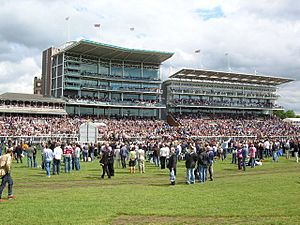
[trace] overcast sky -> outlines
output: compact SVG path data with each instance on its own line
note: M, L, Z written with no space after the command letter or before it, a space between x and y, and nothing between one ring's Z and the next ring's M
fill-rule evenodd
M1 0L0 11L0 93L13 92L33 93L33 77L41 75L41 52L51 46L60 46L68 40L68 25L70 40L89 39L123 47L174 52L174 56L163 64L163 75L164 79L181 68L199 68L228 71L228 59L232 71L258 74L294 78L294 82L279 87L280 98L278 103L288 109L292 109L300 114L300 1L294 0L200 0L93 0L86 1L74 0ZM100 29L93 24L101 24ZM199 48L201 53L195 53Z

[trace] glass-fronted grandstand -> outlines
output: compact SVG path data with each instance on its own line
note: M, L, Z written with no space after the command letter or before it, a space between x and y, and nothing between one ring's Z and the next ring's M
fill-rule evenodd
M161 118L161 111L166 107L162 102L161 80L160 67L161 63L170 58L174 53L143 50L129 49L86 40L81 40L70 44L60 50L52 56L52 71L51 94L53 97L62 98L66 101L66 111L71 115L121 116L127 116L150 117Z
M263 114L272 115L274 110L282 110L282 108L275 103L279 96L277 93L277 86L292 81L291 79L275 77L254 75L250 74L227 72L205 70L183 69L174 74L166 81L162 85L168 111L172 113L208 113L213 114L217 113L258 114Z

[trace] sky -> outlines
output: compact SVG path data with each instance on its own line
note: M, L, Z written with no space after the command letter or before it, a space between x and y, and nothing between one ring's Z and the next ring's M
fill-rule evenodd
M201 68L211 70L228 71L228 65L233 72L240 72L260 75L286 77L294 79L293 83L285 84L279 87L278 92L281 96L277 103L283 106L286 110L291 109L300 115L300 1L293 0L186 0L70 0L1 0L0 11L0 94L6 92L33 93L33 80L35 76L41 76L41 52L51 46L58 47L71 40L87 39L128 48L174 52L174 56L162 64L162 75L163 79L182 68ZM100 28L93 26L100 23Z

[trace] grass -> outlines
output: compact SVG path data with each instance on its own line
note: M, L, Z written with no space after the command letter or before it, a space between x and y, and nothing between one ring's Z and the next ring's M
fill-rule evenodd
M128 170L116 169L116 175L111 179L99 180L101 170L98 161L85 163L81 162L82 171L73 171L69 174L62 173L58 176L46 177L45 172L40 169L27 168L25 162L21 164L14 163L12 173L14 184L14 193L18 198L1 204L1 224L300 224L300 162L298 165L293 159L287 160L281 157L279 163L274 163L267 159L261 167L247 168L246 172L240 171L228 161L218 161L215 165L215 178L214 182L209 181L203 184L185 185L184 162L180 162L178 166L177 183L174 187L169 185L167 170L161 170L151 164L146 163L146 174L129 174ZM3 197L7 194L7 189L4 190Z

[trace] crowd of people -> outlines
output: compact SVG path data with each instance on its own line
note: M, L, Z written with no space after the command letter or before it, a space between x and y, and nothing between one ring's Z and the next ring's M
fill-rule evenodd
M47 177L54 175L60 174L62 170L61 166L63 162L65 173L69 173L74 170L79 171L81 168L81 163L93 161L97 159L102 167L102 173L99 177L103 180L106 175L110 180L115 174L115 167L126 169L129 168L129 173L136 173L136 166L141 174L146 172L145 162L148 161L155 166L163 170L168 168L170 173L170 184L175 185L177 173L176 167L178 161L185 160L186 173L185 175L187 184L193 184L197 182L203 183L209 180L214 181L214 172L213 168L214 164L217 160L226 160L230 153L231 163L241 170L245 171L247 166L253 168L258 165L261 165L265 159L271 157L274 162L278 162L280 157L284 154L286 158L295 157L296 162L299 162L298 156L300 147L300 142L297 138L285 139L277 139L273 138L269 139L230 139L214 140L198 139L188 138L190 139L173 140L169 139L155 140L150 139L135 141L115 141L100 143L85 143L81 145L77 143L59 142L60 141L44 143L41 147L42 161L40 165L45 171ZM27 159L27 167L38 167L37 158L37 146L29 143L17 143L9 142L1 144L1 153L8 149L12 149L12 155L18 163L23 163L23 159Z
M241 101L221 100L215 100L201 99L181 98L178 98L174 99L174 100L170 102L177 105L187 105L206 106L219 106L234 107L238 106L242 107L261 108L278 108L279 106L270 102L259 102Z
M179 122L180 126L171 126L164 121L156 119L130 118L123 118L79 117L37 117L15 116L0 116L0 136L5 137L11 137L30 136L35 137L39 136L72 135L78 137L80 125L88 121L93 122L100 122L106 124L98 130L100 139L104 141L121 141L131 139L160 139L165 138L174 139L179 139L191 137L201 137L205 136L218 137L235 137L239 136L256 137L297 137L300 131L300 127L294 126L276 117L263 116L265 117L241 116L230 117L228 116L203 116L195 114L183 115L177 114L174 118Z

